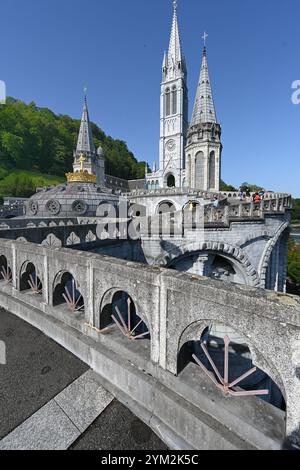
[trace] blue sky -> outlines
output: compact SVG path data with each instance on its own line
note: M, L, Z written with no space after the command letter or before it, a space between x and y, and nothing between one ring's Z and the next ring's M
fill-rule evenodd
M0 79L6 82L8 94L28 102L34 100L38 106L48 107L57 112L79 118L82 110L83 87L87 86L91 119L112 137L123 139L139 160L147 160L151 166L158 159L159 119L159 97L163 52L168 46L172 13L172 0L2 0L0 7ZM256 183L270 190L287 191L300 198L300 106L291 104L292 82L300 79L299 47L300 43L300 0L213 0L178 0L178 12L182 42L187 62L190 105L191 115L201 61L203 32L208 31L208 59L218 117L223 127L223 150L222 176L226 182L237 185L244 181Z

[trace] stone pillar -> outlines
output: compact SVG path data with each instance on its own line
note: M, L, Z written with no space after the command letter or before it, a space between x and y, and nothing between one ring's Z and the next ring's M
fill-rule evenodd
M46 253L44 253L43 268L43 294L44 302L47 304L52 305L52 294L51 297L51 302L50 299L51 286L49 286L49 265L48 258Z
M18 287L19 281L18 283L19 274L17 266L17 258L16 247L13 243L12 246L12 263L11 267L12 273L12 284L14 289L17 289Z
M276 292L280 291L280 281L279 276L280 278L280 273L279 260L280 262L279 255L279 242L277 242L275 247L274 250L274 257L275 261L274 266L274 270L275 282L274 289Z

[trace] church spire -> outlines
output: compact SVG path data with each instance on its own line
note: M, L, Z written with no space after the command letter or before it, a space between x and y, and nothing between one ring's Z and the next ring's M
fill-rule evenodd
M183 56L181 46L179 31L177 13L177 0L173 0L173 17L171 33L168 54L168 58L167 56L169 66L175 65L179 62L183 62Z
M216 113L213 98L209 74L207 61L206 40L208 36L205 32L203 37L204 41L203 57L199 80L194 107L191 124L193 126L203 123L217 123Z
M87 102L86 90L85 88L84 104L83 111L80 128L79 132L76 152L78 155L83 153L86 154L91 154L95 153L95 148L93 140L92 132L90 124L88 109Z

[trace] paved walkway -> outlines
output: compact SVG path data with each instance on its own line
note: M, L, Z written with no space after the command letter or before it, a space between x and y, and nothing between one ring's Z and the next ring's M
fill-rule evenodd
M22 320L0 308L0 342L5 342L6 356L6 364L0 364L0 440L0 450L25 450L108 449L117 450L126 449L133 450L138 449L161 450L167 448L150 428L137 418L125 407L115 400L113 396L100 385L96 374L77 358L33 327Z
M68 449L71 444L84 432L113 400L113 396L101 387L95 379L94 373L89 370L61 392L19 426L0 441L0 450L16 450L20 449L31 450L61 450Z

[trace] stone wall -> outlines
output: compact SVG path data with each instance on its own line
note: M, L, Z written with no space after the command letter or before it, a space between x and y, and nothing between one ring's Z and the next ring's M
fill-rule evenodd
M166 386L167 377L173 377L171 391L191 400L182 392L182 375L176 378L178 354L185 341L199 339L204 329L211 323L222 323L235 330L246 338L255 364L269 375L279 386L286 401L286 436L295 444L300 445L300 383L299 379L300 361L300 300L295 297L278 294L268 291L203 278L90 253L0 239L0 257L5 257L12 273L12 283L0 282L1 306L12 309L21 316L23 311L34 312L35 324L46 332L45 321L47 317L55 319L58 329L58 324L77 330L84 340L88 337L102 345L110 339L110 334L99 332L106 305L111 301L113 294L119 291L126 291L133 301L139 316L146 324L151 334L149 360L155 367L152 371L155 378ZM63 275L68 272L72 275L84 299L84 313L71 313L64 304L53 307L53 294ZM33 263L43 286L41 295L34 295L27 291L20 291L21 277L28 262ZM218 403L215 407L217 415L213 415L220 428L219 433L233 426L230 410L235 399L225 399L218 390L213 396L220 399L222 414ZM207 394L211 388L207 383L207 392L202 390L203 397L197 405L199 413L215 413L204 404L210 401ZM246 407L256 409L261 399L243 398ZM272 408L265 408L265 418L260 417L262 429L272 413ZM237 408L243 421L243 406L240 400ZM135 356L128 352L128 359L134 367ZM139 342L135 341L135 350L138 355ZM76 353L73 340L71 350ZM16 307L16 301L24 307ZM65 345L69 344L63 334ZM145 406L148 399L145 393ZM277 427L275 419L273 426Z

